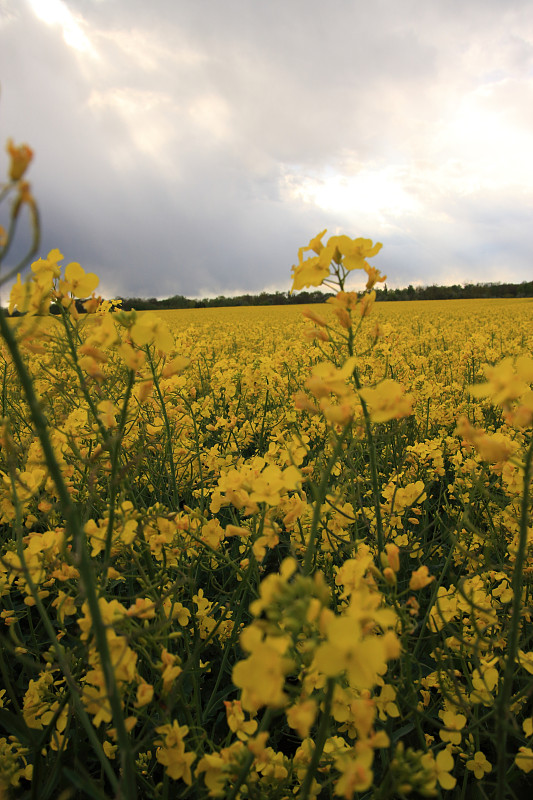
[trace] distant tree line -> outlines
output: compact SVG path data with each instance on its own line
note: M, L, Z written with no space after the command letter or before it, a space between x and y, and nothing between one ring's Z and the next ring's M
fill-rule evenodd
M246 294L233 297L227 297L220 295L214 298L196 299L190 299L180 295L160 300L153 298L146 299L137 297L131 298L116 298L122 309L127 310L134 308L138 310L167 309L202 308L229 306L255 306L278 305L324 303L332 294L326 294L317 290L312 292L305 291L292 295L288 292L277 292L273 293L263 292L259 294Z
M117 298L124 311L134 308L138 310L202 308L229 306L256 306L324 303L332 295L316 290L296 293L283 292L252 294L245 294L233 297L218 296L214 298L192 299L179 295L160 300L153 298ZM376 287L377 301L432 300L488 298L516 298L533 297L533 281L524 282L518 284L501 282L444 286L435 285L414 287L410 284L407 288L391 289L385 284L383 288Z
M190 299L178 294L165 299L132 297L128 298L119 297L115 301L115 306L127 311L133 309L142 310L201 308L247 306L287 305L324 303L333 294L316 291L304 291L294 294L287 292L262 292L258 294L245 294L233 297L218 296L214 298ZM376 287L377 302L417 300L473 299L482 298L518 298L533 297L533 281L517 283L496 282L445 286L434 285L413 287L410 283L406 288L390 289L386 284L382 287ZM53 314L60 314L60 309L56 304L52 304L49 311ZM77 309L81 313L86 312L81 300L76 300ZM15 311L12 316L19 316L19 312Z
M533 281L525 281L518 284L495 282L473 284L469 283L461 285L441 286L437 285L412 287L411 283L407 288L395 289L389 289L386 284L381 288L377 288L377 301L426 300L500 298L524 298L533 296Z

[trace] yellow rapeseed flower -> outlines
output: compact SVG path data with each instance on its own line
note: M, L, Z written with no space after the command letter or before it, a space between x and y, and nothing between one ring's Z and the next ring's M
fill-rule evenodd
M409 416L413 413L413 399L398 382L392 379L385 379L374 388L370 387L363 388L358 392L369 408L370 415L373 422L380 423Z
M476 778L480 780L492 770L492 766L483 752L477 751L472 758L466 762L467 769L473 771Z
M195 752L186 752L184 739L189 730L188 725L180 726L175 719L171 724L167 724L160 726L155 729L160 736L155 742L157 746L156 755L157 761L165 766L167 775L174 780L182 779L189 787L192 783L191 765L196 759Z
M60 281L59 286L60 293L64 296L69 294L80 299L88 297L97 287L99 283L99 277L93 272L86 273L79 263L75 262L71 262L66 266L64 280Z
M530 747L520 746L515 759L515 763L518 768L527 774L533 770L533 751Z

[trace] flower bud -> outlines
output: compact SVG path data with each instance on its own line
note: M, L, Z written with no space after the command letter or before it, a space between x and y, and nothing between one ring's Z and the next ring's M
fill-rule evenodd
M386 582L391 586L395 585L396 583L396 576L393 570L389 567L388 567L383 570L383 578L384 576Z
M18 146L18 147L14 145L11 139L9 139L6 146L6 150L10 157L10 162L8 174L10 181L16 182L22 178L33 157L33 151L25 144Z

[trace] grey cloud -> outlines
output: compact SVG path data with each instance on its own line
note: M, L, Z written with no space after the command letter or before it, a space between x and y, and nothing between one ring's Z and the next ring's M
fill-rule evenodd
M258 291L268 285L288 286L298 248L324 227L385 241L379 264L397 283L442 281L451 272L482 280L508 249L511 273L521 280L527 270L528 229L521 209L531 201L531 188L503 184L492 191L471 191L467 198L459 190L463 178L485 180L482 163L476 168L462 152L450 150L450 120L480 86L492 86L485 106L502 114L523 145L531 126L533 45L527 35L533 24L532 4L515 0L479 0L439 2L376 0L372 4L305 0L167 2L71 0L67 5L79 18L97 56L79 54L65 44L60 30L36 19L27 3L1 0L6 22L0 29L1 122L3 135L29 141L37 153L30 175L43 214L43 251L58 246L67 257L98 273L109 293L155 295ZM348 210L327 211L283 191L283 178L294 175L316 178L335 172L349 176L392 165L404 188L420 205L420 214L383 213L355 218Z

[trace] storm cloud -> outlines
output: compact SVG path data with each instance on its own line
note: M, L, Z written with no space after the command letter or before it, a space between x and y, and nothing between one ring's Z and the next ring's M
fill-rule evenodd
M373 4L343 0L223 0L0 0L0 136L30 143L36 154L29 175L43 217L42 255L54 247L99 275L106 296L199 296L288 288L298 248L322 229L383 241L384 247L375 263L395 285L531 279L533 243L533 4L516 0L374 0Z

